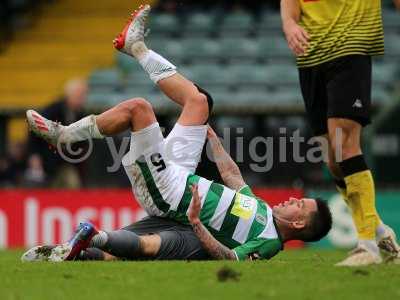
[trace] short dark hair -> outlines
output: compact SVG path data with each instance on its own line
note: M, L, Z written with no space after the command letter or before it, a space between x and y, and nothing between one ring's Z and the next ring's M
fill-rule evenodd
M328 206L326 201L325 201L320 198L316 198L317 211L312 213L309 220L307 225L299 232L298 237L301 240L307 242L314 242L318 241L327 235L330 230L332 226L332 217L331 212Z

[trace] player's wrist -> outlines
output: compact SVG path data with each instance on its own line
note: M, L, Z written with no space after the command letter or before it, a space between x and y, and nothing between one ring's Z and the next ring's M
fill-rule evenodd
M196 226L201 225L201 222L199 218L193 218L189 219L189 221L192 226Z

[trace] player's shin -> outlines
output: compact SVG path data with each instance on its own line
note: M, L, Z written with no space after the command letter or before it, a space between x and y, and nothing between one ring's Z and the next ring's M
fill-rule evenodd
M352 209L352 214L356 227L360 243L362 244L374 252L378 254L378 248L375 241L376 234L376 230L380 222L375 206L375 194L374 183L372 175L366 164L363 156L360 155L343 161L340 165L344 175L347 189L347 195L348 201Z
M101 231L96 235L93 238L90 244L90 247L98 248L116 257L131 260L136 259L142 256L141 250L140 237L136 234L132 232L124 230L116 230L118 231L107 232Z

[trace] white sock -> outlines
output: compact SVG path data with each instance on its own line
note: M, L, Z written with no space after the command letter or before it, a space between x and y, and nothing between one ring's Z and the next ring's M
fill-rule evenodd
M380 223L377 228L376 231L376 239L379 240L385 237L386 237L386 229L383 223Z
M108 236L106 232L102 231L99 231L92 239L89 244L89 247L99 248L103 248L106 244L108 240Z
M372 252L377 255L379 255L379 249L375 240L359 240L358 244L360 245L358 246L363 246Z
M66 127L65 125L59 138L59 142L64 143L73 143L86 140L93 138L96 139L101 139L105 137L100 133L96 123L96 119L95 115L90 115Z
M176 66L160 55L153 51L148 49L143 42L138 42L133 45L132 46L131 50L133 54L138 60L140 64L143 68L149 75L151 80L156 84L161 80L169 77L177 73Z

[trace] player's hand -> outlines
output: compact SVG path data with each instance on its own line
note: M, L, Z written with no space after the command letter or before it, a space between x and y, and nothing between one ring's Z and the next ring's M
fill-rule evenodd
M200 218L199 218L201 207L201 202L200 197L198 191L198 185L195 185L195 184L191 186L191 189L193 197L189 207L188 216L189 221L192 225L200 223Z
M306 51L309 44L310 37L308 33L299 25L293 20L289 21L288 21L284 24L283 28L289 47L293 52L296 56L300 56L304 54L305 54Z

